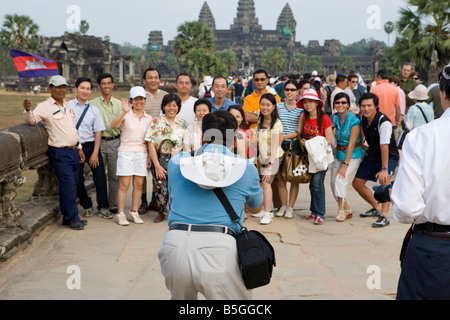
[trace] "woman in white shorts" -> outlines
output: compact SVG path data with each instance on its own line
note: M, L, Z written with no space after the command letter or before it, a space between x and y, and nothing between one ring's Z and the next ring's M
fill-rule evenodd
M153 118L143 110L145 105L146 95L144 88L139 86L130 88L130 103L126 98L122 99L123 111L111 123L112 128L122 127L121 142L118 150L117 171L117 175L119 178L119 188L117 198L118 212L113 220L120 225L124 226L129 224L128 220L139 224L143 222L137 211L140 202L143 182L148 173L148 169L151 163L148 154L147 144L145 140L145 134ZM127 193L132 179L133 183L132 200L132 209L124 214L124 210Z

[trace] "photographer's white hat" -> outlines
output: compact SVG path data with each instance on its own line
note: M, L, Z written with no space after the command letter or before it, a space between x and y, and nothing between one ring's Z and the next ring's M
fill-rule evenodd
M201 154L193 157L183 157L180 161L180 169L183 176L187 179L195 183L204 189L211 189L230 186L240 179L243 175L247 167L247 160L239 157L227 155L220 152L206 151Z

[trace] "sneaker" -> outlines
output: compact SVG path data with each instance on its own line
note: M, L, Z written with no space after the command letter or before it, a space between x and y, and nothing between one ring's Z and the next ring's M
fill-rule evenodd
M360 217L364 217L362 218L369 217L376 217L380 216L381 212L381 211L374 208L372 208L370 209L365 212L360 214Z
M93 215L93 208L91 207L84 210L84 215L85 217L89 217Z
M103 218L107 219L111 219L113 218L112 214L109 209L105 208L100 208L98 211L98 215Z
M252 217L258 218L262 218L264 214L264 212L262 209L259 213L253 214L252 213Z
M320 217L317 217L314 221L313 223L316 225L322 225L324 223L324 219Z
M285 214L285 212L287 208L287 206L281 206L275 215L277 217L283 217Z
M128 226L129 224L125 215L123 212L121 212L119 213L114 215L114 221L118 224L122 226Z
M270 212L264 212L264 213L260 221L260 224L266 225L271 223L272 221L273 214Z
M126 215L127 219L137 224L142 224L143 222L143 221L140 217L138 212L130 210L130 211L126 213Z
M306 216L306 219L309 220L315 220L316 218L314 214L312 213L308 216Z
M378 219L375 223L372 224L372 227L376 228L388 226L390 222L388 218L382 215L380 215Z
M293 217L293 208L287 207L285 212L284 217L286 219L292 219Z

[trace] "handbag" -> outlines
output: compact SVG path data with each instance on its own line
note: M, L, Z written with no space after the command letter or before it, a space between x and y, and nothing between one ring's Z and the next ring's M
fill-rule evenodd
M281 174L284 180L288 182L295 183L309 183L311 179L311 175L309 172L309 164L308 155L300 143L301 152L300 156L294 153L293 148L294 139L292 139L289 148L283 155L281 166Z
M269 241L259 232L255 230L249 230L240 223L240 218L235 212L229 201L221 188L215 188L213 190L232 220L234 222L238 223L242 232L235 235L239 265L246 289L252 289L266 285L270 282L272 275L273 267L276 266L275 252Z

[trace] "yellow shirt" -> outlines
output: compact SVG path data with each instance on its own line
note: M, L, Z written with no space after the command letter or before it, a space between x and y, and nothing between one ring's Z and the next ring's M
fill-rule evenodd
M64 99L64 104L61 108L51 96L45 101L37 105L37 107L32 111L25 113L25 120L27 124L34 125L41 121L42 121L48 134L48 145L50 146L59 148L64 147L71 147L76 146L79 142L79 138L75 120L76 116L74 110L69 107L68 103Z
M244 112L246 112L257 113L260 109L260 104L261 96L256 93L256 91L253 91L252 93L245 97L243 104L243 108ZM250 129L254 129L256 127L256 123L252 123L249 125ZM274 95L277 103L281 101L280 97L278 95ZM266 93L270 93L266 88Z

